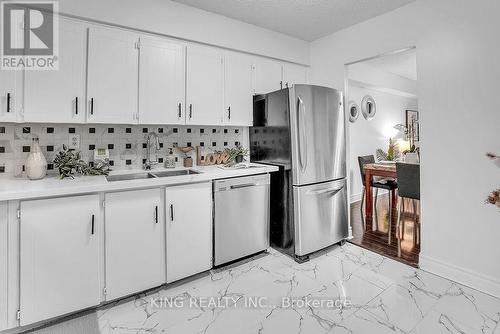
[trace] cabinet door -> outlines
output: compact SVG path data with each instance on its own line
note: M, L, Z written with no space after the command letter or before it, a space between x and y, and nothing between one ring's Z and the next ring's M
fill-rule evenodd
M227 53L225 56L225 78L224 82L225 88L225 110L223 116L223 120L224 124L236 126L253 126L253 96L252 73L253 62L251 57L235 53Z
M23 99L22 98L22 86L23 70L6 70L0 69L0 122L15 122L20 120ZM22 45L23 37L23 32L22 25L23 27L22 17L14 15L11 19L20 21L16 22L12 22L11 27L15 27L11 32L11 36L17 41L18 45Z
M284 87L288 87L295 84L307 84L307 67L293 64L283 64L283 79Z
M193 125L222 125L223 100L223 58L222 53L219 49L193 45L189 45L187 51L187 62L186 123Z
M280 62L264 58L258 58L255 62L255 94L266 94L283 88L282 81L282 65Z
M161 189L149 189L143 190L112 193L105 195L105 216L106 288L107 292L106 299L111 300L161 285L165 283L165 256L163 206L161 202Z
M166 222L167 258L167 283L175 281L210 269L212 266L212 187L210 182L176 186L166 188L167 217Z
M138 38L136 34L116 29L110 29L98 27L90 27L89 32L87 98L87 122L93 123L132 124L137 123L138 99L138 51L137 46Z
M185 46L164 40L141 37L140 43L139 98L139 122L142 124L185 124Z
M98 249L98 240L100 232L99 199L98 195L90 195L60 198L28 201L21 202L20 243L20 303L21 317L20 324L24 325L62 315L99 304L101 293L99 277L100 260Z
M22 72L15 70L0 70L0 122L14 122L18 121L21 115L22 103Z
M25 71L25 90L24 121L29 122L74 123L83 123L85 119L85 86L86 74L85 70L86 60L86 27L80 23L64 19L60 19L59 39L59 69L54 71Z

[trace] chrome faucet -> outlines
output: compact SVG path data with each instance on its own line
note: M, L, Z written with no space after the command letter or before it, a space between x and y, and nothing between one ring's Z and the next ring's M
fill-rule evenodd
M143 169L147 170L151 170L152 166L157 164L158 162L156 156L155 156L154 160L152 160L151 155L152 151L151 153L152 144L156 145L155 146L156 151L160 150L160 144L158 135L154 132L150 132L147 136L147 152L146 161L143 166Z

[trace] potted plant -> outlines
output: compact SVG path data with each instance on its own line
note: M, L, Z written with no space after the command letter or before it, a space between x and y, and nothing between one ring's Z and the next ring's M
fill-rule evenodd
M376 155L377 159L379 162L388 161L396 161L400 159L400 153L396 143L390 137L389 142L389 146L387 152L386 152L381 149L380 148L376 150Z
M226 166L232 166L235 164L240 163L244 161L244 157L249 153L248 149L243 148L241 145L236 145L235 147L228 150L227 151L228 155L229 153L229 158L226 164Z
M108 165L101 162L91 166L81 159L81 152L77 151L71 150L65 145L63 145L63 149L56 156L54 160L54 165L58 170L60 175L60 179L68 178L74 178L74 174L89 175L108 175L110 170Z

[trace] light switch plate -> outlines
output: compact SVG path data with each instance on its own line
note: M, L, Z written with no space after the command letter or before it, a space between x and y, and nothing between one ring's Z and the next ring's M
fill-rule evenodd
M79 149L80 147L80 135L78 134L74 134L69 136L69 140L68 145L69 149Z

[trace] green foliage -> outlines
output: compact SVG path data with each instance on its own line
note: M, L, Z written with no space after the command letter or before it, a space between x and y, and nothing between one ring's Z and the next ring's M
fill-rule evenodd
M391 137L389 140L389 144L388 151L386 152L381 149L377 149L376 152L376 157L378 161L396 161L400 159L400 153L396 142L394 142Z
M235 147L227 150L228 155L229 153L229 158L225 165L226 167L230 167L236 164L237 157L241 156L242 157L243 157L249 153L249 150L244 148L240 145L236 145Z
M91 167L86 162L81 159L81 152L79 151L70 150L66 145L63 145L63 149L56 156L54 160L54 166L58 169L60 176L60 180L68 177L73 178L75 174L86 175L108 175L110 170L108 166L102 163L98 163Z

